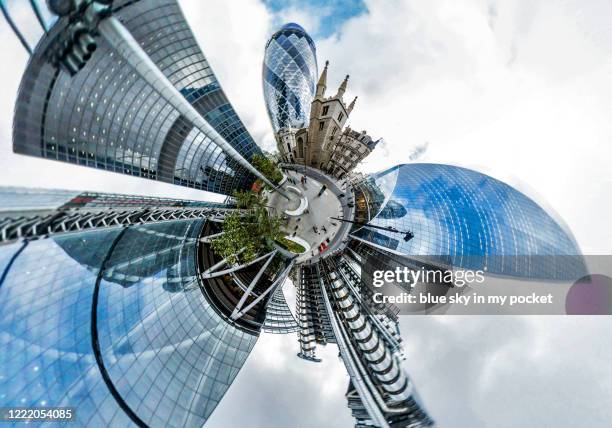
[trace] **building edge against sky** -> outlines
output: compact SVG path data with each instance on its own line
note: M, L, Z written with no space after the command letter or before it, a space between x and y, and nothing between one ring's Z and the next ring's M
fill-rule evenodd
M284 129L301 128L307 125L310 115L310 106L315 93L315 86L318 75L318 70L315 44L310 36L300 25L293 23L287 23L272 35L265 47L262 69L262 81L265 104L274 133Z
M287 333L297 328L281 291L283 275L272 282L262 262L231 270L231 281L210 270L222 262L215 258L206 234L219 234L219 222L232 207L212 203L131 196L3 188L1 287L3 320L2 389L1 402L15 405L46 406L52 403L74 403L83 409L76 420L82 425L201 426L224 395L253 346L260 331ZM239 189L249 189L255 177L185 118L134 70L102 40L86 63L69 73L52 60L56 39L74 36L62 17L44 36L33 51L21 85L15 116L15 151L227 194ZM160 0L144 2L113 2L114 9L136 37L141 37L144 50L162 67L174 86L239 154L247 159L260 152L229 104L191 34L175 1ZM230 321L225 302L240 299L239 283L248 283L259 296L243 306L240 316ZM49 282L48 295L36 305L29 304L43 282ZM48 264L40 262L42 252Z
M221 204L133 196L16 189L2 189L0 198L3 202L2 223L12 220L23 223L23 218L41 219L39 231L60 215L67 215L68 234L60 228L56 234L4 242L0 247L0 340L3 351L0 355L0 398L4 406L70 406L76 408L75 419L82 426L115 426L133 423L142 426L202 426L238 372L257 340L258 330L229 324L199 286L197 259L200 237L208 218L223 214L228 208ZM109 224L87 225L106 216ZM78 216L83 218L82 227L76 227Z
M95 39L95 51L73 77L52 60L52 53L73 34L67 18L60 18L38 42L22 79L17 101L14 128L14 149L16 153L62 161L229 195L235 189L248 189L255 178L240 163L230 156L170 103L101 37ZM117 16L138 42L151 59L202 118L246 160L261 152L229 102L198 45L176 1L170 0L150 2L117 0L113 2L113 16Z
M359 187L357 198L358 216L365 224L379 228L357 227L352 235L401 256L432 256L440 262L451 266L474 269L485 269L491 274L515 277L557 280L576 279L586 274L586 266L579 247L571 231L532 199L507 184L474 170L445 164L415 163L395 166L367 177ZM383 231L380 226L413 231L415 237L407 242L395 234Z

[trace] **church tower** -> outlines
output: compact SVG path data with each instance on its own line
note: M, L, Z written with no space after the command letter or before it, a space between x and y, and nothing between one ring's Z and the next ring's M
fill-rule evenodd
M349 76L347 75L341 83L335 95L329 97L325 97L325 92L327 88L327 74L329 63L327 60L320 77L316 89L316 94L311 106L310 122L307 133L307 142L308 140L305 163L313 167L325 170L330 159L332 150L339 137L351 111L354 106L354 100L348 108L343 100L343 96L347 89Z

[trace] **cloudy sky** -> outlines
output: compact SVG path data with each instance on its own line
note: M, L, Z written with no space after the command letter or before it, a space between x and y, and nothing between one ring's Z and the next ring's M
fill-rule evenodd
M328 85L333 89L347 73L351 75L347 97L360 96L349 125L386 140L361 168L370 173L400 162L409 162L420 151L419 161L452 163L477 169L516 186L555 211L566 221L585 254L612 254L612 228L609 223L612 200L612 25L612 3L607 0L534 0L331 1L185 0L180 1L196 36L234 106L256 140L269 149L275 145L265 110L261 84L261 64L265 42L275 29L289 20L301 23L316 41L319 63L330 60ZM406 351L406 365L428 408L441 427L608 427L612 418L612 343L607 339L612 323L609 317L404 317L400 320ZM208 423L214 427L272 426L293 427L347 427L353 424L344 399L348 378L333 346L320 350L325 362L318 365L296 359L296 337L263 335L250 358ZM13 103L27 55L4 24L0 24L0 42L11 65L0 68L0 184L67 188L193 198L203 198L201 192L80 167L17 156L11 153L10 129Z

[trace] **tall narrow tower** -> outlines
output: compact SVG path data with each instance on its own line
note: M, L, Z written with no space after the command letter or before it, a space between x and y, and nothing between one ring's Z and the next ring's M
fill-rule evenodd
M275 32L266 44L262 76L265 102L274 132L287 128L301 128L308 122L310 107L315 91L315 84L318 74L315 44L312 39L300 25L293 23L288 23Z
M287 23L271 36L265 47L262 76L264 96L266 107L278 144L279 153L288 161L292 160L289 155L296 147L294 136L294 131L307 125L310 114L311 103L315 93L315 84L318 74L315 44L312 39L300 25L293 23Z

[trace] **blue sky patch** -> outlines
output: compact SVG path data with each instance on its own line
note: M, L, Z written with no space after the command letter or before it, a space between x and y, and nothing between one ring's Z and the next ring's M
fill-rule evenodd
M321 8L325 11L321 19L318 31L312 33L310 29L306 29L312 37L323 38L327 37L335 32L339 26L349 19L359 15L367 10L366 6L363 0L310 0L307 2L295 0L263 0L264 4L274 13L278 13L288 9L309 10Z

